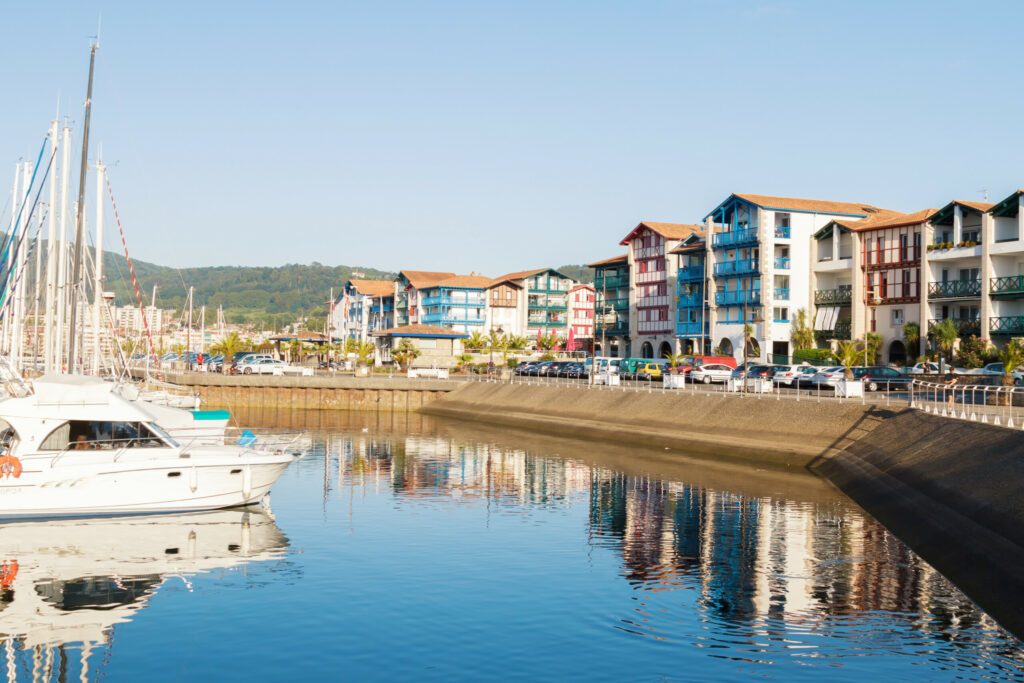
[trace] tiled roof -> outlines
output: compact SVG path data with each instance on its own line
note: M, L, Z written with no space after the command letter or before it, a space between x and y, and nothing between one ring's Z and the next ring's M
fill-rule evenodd
M394 280L358 280L354 279L349 281L358 293L368 296L377 297L392 296L394 293Z
M477 288L484 289L489 287L492 281L491 278L478 275L455 275L454 277L448 278L440 281L430 286L435 287Z
M421 289L432 285L442 280L456 276L454 272L411 271L409 270L402 270L399 274L404 276L414 288Z
M968 207L976 210L980 212L986 212L996 205L993 203L962 200L955 200L951 203Z
M854 232L860 232L887 228L900 227L920 224L925 222L938 210L933 208L929 208L906 214L875 219L867 219L854 223L847 227Z
M492 284L513 280L521 280L536 274L548 271L548 268L540 268L531 270L509 273L498 277L492 280Z
M628 259L628 254L623 254L618 256L598 261L588 264L589 267L595 267L605 265L609 265L619 263L626 263Z
M736 193L735 196L753 204L766 208L781 209L788 209L798 211L832 214L865 215L873 215L885 210L865 203L783 197L776 196L742 193Z
M675 254L687 253L697 251L704 251L706 248L706 242L703 238L698 241L688 242L681 244L668 253Z
M666 223L650 221L641 221L635 228L619 242L623 245L628 245L637 233L645 228L649 229L659 234L667 240L682 240L694 234L698 234L703 237L704 231L703 225Z
M295 333L285 333L269 338L270 341L287 341L298 340L302 342L317 343L324 343L330 340L324 333L313 331L307 331L303 330Z
M397 337L408 336L419 336L428 337L432 336L443 337L467 337L468 335L447 328L422 324L409 324L411 325L400 326L378 331L372 333L373 336L393 336Z

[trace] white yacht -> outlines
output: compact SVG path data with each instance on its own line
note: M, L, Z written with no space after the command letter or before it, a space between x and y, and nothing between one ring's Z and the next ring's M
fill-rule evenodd
M256 445L251 438L232 445L210 443L211 439L178 440L162 427L157 409L142 401L129 400L115 390L116 385L96 378L73 375L59 376L46 375L30 382L8 382L6 397L0 397L0 518L80 516L200 511L258 503L297 455L286 446Z

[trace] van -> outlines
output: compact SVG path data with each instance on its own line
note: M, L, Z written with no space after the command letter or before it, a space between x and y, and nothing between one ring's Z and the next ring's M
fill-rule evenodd
M737 367L737 362L735 358L731 356L698 355L696 356L689 356L684 359L683 363L673 370L677 374L682 374L687 375L694 369L706 364L724 365L733 369Z

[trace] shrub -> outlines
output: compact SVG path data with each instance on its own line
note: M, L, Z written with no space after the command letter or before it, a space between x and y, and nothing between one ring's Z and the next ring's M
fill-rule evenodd
M519 361L513 358L509 358L506 362L506 366L510 369L513 369L518 366Z
M804 362L813 365L823 365L833 363L835 357L833 353L830 349L821 349L814 348L810 349L803 349L794 351L792 355L793 362L798 364Z
M556 357L553 353L547 352L542 354L539 361L554 361Z

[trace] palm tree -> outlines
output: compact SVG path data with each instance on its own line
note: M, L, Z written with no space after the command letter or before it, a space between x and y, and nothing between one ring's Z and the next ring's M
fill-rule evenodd
M908 347L908 365L909 363L909 358L916 358L920 353L920 328L918 324L913 322L908 322L903 325L902 330L903 337Z
M804 350L814 348L816 340L814 332L807 323L807 314L805 309L801 308L796 310L792 326L791 339L793 344L794 350Z
M391 355L393 359L398 365L400 370L406 364L410 365L413 360L420 355L420 351L409 339L403 339L396 348L392 351Z
M473 359L473 355L464 353L456 357L459 369L463 369L471 363Z
M682 364L686 357L684 354L676 353L668 353L664 356L668 363L671 369L674 370Z
M863 347L861 342L854 340L839 341L836 355L839 363L844 367L844 377L848 382L854 378L852 368L861 360L863 352Z
M240 337L237 332L231 332L219 342L218 342L211 347L211 352L224 355L225 364L230 364L234 354L243 350L243 341Z
M1019 340L1013 339L999 353L999 358L1003 365L1003 373L1002 382L1004 386L1011 386L1015 385L1014 372L1024 364L1024 345Z
M364 340L365 341L355 341L352 346L352 352L356 354L358 363L363 366L367 365L369 361L373 356L376 350L375 346L372 342Z
M867 364L876 365L879 360L879 356L883 341L881 335L872 332L868 332L864 335L863 350L867 358Z
M545 351L551 351L558 343L558 337L556 333L552 332L551 334L539 336L538 347Z
M470 335L464 342L465 348L469 350L479 350L485 347L488 341L486 337L478 331L474 331Z
M929 336L934 344L937 346L948 361L952 363L952 351L955 344L959 337L959 329L955 320L947 318L934 325L929 331Z

